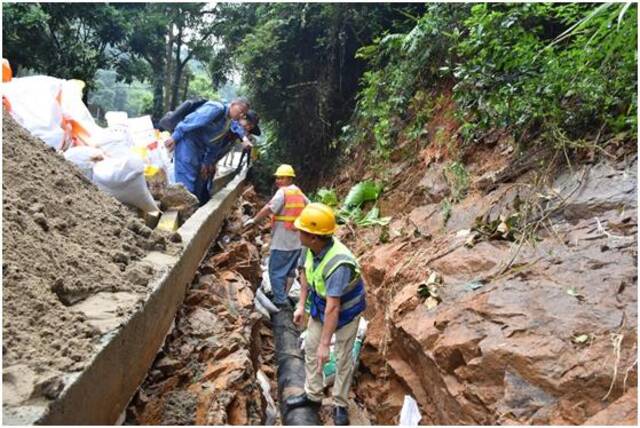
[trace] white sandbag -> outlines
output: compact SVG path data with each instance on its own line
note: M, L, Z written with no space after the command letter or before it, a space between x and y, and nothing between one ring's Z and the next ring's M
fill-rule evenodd
M122 126L126 129L127 125L128 113L121 111L110 111L105 113L105 118L107 122L107 126L111 128L113 127Z
M62 111L67 118L72 119L88 133L82 139L86 144L95 146L94 138L103 128L99 127L96 123L89 110L83 101L83 91L86 85L83 81L75 79L63 80L60 100Z
M166 169L168 185L176 185L175 172L173 160L171 162L167 164L167 169Z
M157 141L156 134L150 115L140 117L127 119L127 125L130 138L134 146L146 146Z
M129 157L109 158L97 163L94 167L93 172L93 179L97 186L123 203L137 207L146 212L159 211L147 187L144 175L144 163L137 156L127 156Z
M117 158L120 157L127 157L131 155L132 144L128 136L126 128L111 127L107 128L101 128L99 132L96 133L93 139L95 143L96 147L98 147L109 157Z
M404 402L401 411L400 417L399 426L418 426L421 418L417 403L411 396L405 394L404 398Z
M93 169L96 163L100 161L104 158L103 152L99 149L88 146L78 146L69 148L64 154L65 159L73 163L80 168L85 175L91 180L93 180Z
M11 113L15 120L33 135L41 139L48 145L57 149L61 149L64 143L65 133L61 126L63 117L62 108L56 99L61 92L63 80L47 76L30 76L21 78L16 78L2 84L2 92L11 104Z

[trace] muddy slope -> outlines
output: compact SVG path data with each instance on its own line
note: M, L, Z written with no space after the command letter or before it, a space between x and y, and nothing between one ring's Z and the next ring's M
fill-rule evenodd
M394 216L388 228L341 230L342 238L356 250L364 269L369 305L366 315L372 320L362 356L362 368L355 391L379 424L396 424L404 394L411 394L419 403L424 424L580 424L591 421L624 424L636 424L637 348L637 153L615 142L607 149L614 157L563 166L561 161L547 176L525 160L507 154L508 145L500 142L479 150L466 162L472 186L468 196L451 208L449 220L445 219L442 201L452 193L442 171L449 161L431 145L417 156L399 157L388 169L388 182L395 184L381 199L382 214ZM523 241L495 230L501 215L506 219L523 212L528 202L536 239ZM343 192L360 179L374 175L360 164L344 172L337 182ZM424 289L432 272L442 277L442 284L435 286L434 300L426 298Z
M145 227L130 210L89 183L80 171L18 125L6 112L3 117L3 378L4 404L14 404L43 396L53 399L63 387L60 373L79 371L87 364L102 334L118 325L118 319L133 311L138 301L145 296L147 283L153 272L138 261L151 249L165 249L167 240ZM101 298L110 307L109 320L102 319Z

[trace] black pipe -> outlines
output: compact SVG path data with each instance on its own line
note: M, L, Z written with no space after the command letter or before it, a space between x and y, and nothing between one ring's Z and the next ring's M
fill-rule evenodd
M299 333L292 320L292 308L283 308L277 313L271 315L272 325L275 341L275 351L278 368L277 373L281 412L283 425L320 425L317 409L310 406L304 406L291 409L285 404L288 398L304 393L305 371L304 358L298 347L298 341Z

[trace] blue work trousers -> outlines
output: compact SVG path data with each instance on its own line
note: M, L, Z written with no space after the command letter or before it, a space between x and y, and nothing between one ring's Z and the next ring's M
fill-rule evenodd
M192 193L199 199L200 205L204 205L210 198L210 194L213 176L205 179L201 177L200 171L204 161L206 150L216 150L216 146L212 146L208 148L203 147L186 136L180 141L176 143L174 159L175 179L176 183L181 183Z
M287 303L287 296L286 289L287 277L291 276L297 266L301 250L297 249L292 251L274 250L270 251L268 270L271 285L274 296L274 302L277 304L282 304Z

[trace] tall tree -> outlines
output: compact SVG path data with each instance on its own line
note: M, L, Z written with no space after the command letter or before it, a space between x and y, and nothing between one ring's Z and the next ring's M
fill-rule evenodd
M304 4L278 3L274 4L219 4L216 15L216 33L224 42L224 48L217 52L210 65L218 80L224 80L225 72L236 67L240 68L252 102L274 132L270 153L273 162L287 161L308 171L322 171L332 167L325 160L335 155L337 150L335 139L353 111L359 80L366 64L354 56L358 48L371 42L372 37L386 30L409 29L413 20L406 15L419 14L424 5L352 4L324 4L312 3Z
M118 70L125 75L135 76L142 80L150 80L154 89L153 116L156 120L167 110L175 108L181 99L180 89L185 87L184 76L191 62L195 60L208 60L213 49L213 28L210 24L213 11L210 5L203 3L147 3L135 11L135 26L132 31L127 44L120 47L130 55L122 57Z
M3 12L3 56L8 58L15 72L25 68L53 76L68 79L72 78L84 80L90 88L95 74L99 68L108 68L114 60L113 52L110 48L125 39L132 23L126 20L120 9L111 4L96 4L80 7L76 4L54 3L5 3L2 8Z

